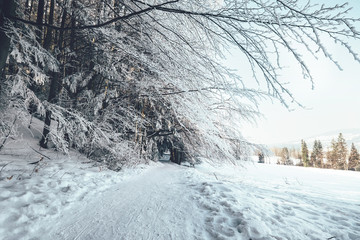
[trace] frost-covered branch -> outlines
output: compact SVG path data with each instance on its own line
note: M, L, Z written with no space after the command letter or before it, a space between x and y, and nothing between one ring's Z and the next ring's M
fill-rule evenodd
M44 7L53 13L40 16L42 5L26 5L24 0L18 0L15 23L9 23L7 33L11 40L10 56L7 63L5 84L7 89L2 96L7 100L16 102L16 111L30 112L35 116L47 119L45 126L49 134L43 138L63 152L75 148L98 160L112 162L114 170L130 158L123 149L140 159L155 159L167 149L192 161L198 155L230 160L243 159L250 148L258 146L245 140L239 129L244 121L255 121L260 114L257 107L260 100L268 98L276 98L289 108L294 103L300 105L280 77L283 66L289 55L297 63L304 76L312 82L310 68L304 57L306 51L315 58L322 54L340 67L340 60L334 58L326 43L332 39L359 61L358 54L349 40L359 40L359 33L354 26L360 20L349 16L350 5L345 4L332 7L302 4L294 0L267 1L243 0L214 1L210 0L189 1L185 0L168 1L150 0L98 1L90 0L45 2ZM224 65L224 58L236 48L248 64L240 63L253 72L253 77L247 78L238 75Z

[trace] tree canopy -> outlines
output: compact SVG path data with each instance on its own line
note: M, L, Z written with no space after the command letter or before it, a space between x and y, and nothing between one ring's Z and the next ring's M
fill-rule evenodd
M154 159L166 149L181 158L192 160L196 156L206 156L215 159L228 159L232 161L243 158L250 147L255 146L243 138L239 129L243 121L253 121L258 115L257 102L264 97L272 97L280 100L285 106L297 100L280 80L282 51L288 51L299 65L305 78L312 80L309 68L303 58L303 50L315 56L322 54L338 65L325 43L325 39L334 40L358 61L358 56L349 42L352 38L358 40L360 35L353 24L359 20L348 16L350 5L320 6L293 0L264 1L246 0L202 0L198 1L178 0L167 1L153 0L144 1L134 0L79 0L41 0L37 2L26 0L2 0L0 5L1 35L11 45L1 44L0 53L10 53L6 63L0 58L2 68L0 106L4 114L1 118L0 136L6 136L15 115L26 123L29 113L43 119L45 123L41 145L46 148L50 141L60 150L66 151L73 147L98 160L105 161L115 168L136 158ZM235 47L245 56L254 74L253 79L243 79L222 64L228 50ZM249 88L249 81L266 84L267 89ZM8 4L15 3L16 12L3 14Z

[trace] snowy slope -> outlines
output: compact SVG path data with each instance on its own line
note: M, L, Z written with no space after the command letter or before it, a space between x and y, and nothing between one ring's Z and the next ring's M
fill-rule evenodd
M328 239L355 240L360 238L360 175L356 172L352 172L259 164L243 169L235 166L225 167L214 167L205 163L193 169L169 164L157 164L147 167L141 171L133 172L125 178L113 173L104 174L100 173L89 182L85 173L75 173L70 177L81 176L74 181L64 178L65 186L48 180L38 179L16 182L23 187L16 187L8 181L0 181L2 195L1 206L2 214L0 233L3 239L221 239L263 240L268 239ZM89 192L82 197L81 190L80 185ZM3 189L8 189L8 197L4 196ZM62 170L70 170L64 165Z
M108 170L100 164L96 164L75 151L67 155L51 150L39 149L38 142L41 136L39 130L42 125L40 121L35 120L35 122L30 129L20 125L18 131L23 137L19 139L9 139L6 143L5 148L0 151L0 239L40 239L50 239L45 235L41 234L41 229L46 226L48 221L59 218L64 210L75 208L78 204L83 205L86 199L90 199L95 197L116 184L123 181L151 168L151 166L140 165L134 168L125 169L119 173Z
M360 239L360 174L356 172L351 172L321 169L306 168L276 165L256 164L245 169L227 168L212 169L206 166L200 172L202 176L199 180L203 181L207 188L200 192L199 197L203 205L209 210L207 214L211 216L207 218L212 230L220 227L226 229L220 237L234 239L327 239L333 237L332 239ZM214 181L209 170L215 174L219 180ZM203 192L209 192L208 196L204 196ZM214 239L219 237L215 235Z
M245 168L238 166L214 166L204 161L201 165L192 168L165 163L153 163L123 170L118 173L107 170L101 166L95 165L85 158L74 152L67 156L48 150L39 150L35 142L27 136L26 141L11 141L0 154L0 239L8 240L29 239L105 239L204 239L277 240L281 239L298 240L332 239L343 240L360 240L360 173L356 172L262 164L250 164ZM42 153L52 159L45 158L36 164L28 164L41 159Z

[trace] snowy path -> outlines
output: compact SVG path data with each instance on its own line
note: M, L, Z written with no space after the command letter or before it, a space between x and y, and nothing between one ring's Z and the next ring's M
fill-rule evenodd
M49 156L51 160L45 159L34 150L40 137L39 132L36 139L27 135L27 140L10 142L0 153L0 240L62 240L66 239L89 240L136 240L140 239L213 240L335 240L360 240L360 172L342 171L262 164L250 164L246 168L230 165L214 166L205 161L194 168L152 162L148 165L139 165L133 168L125 168L119 172L110 171L73 151L68 156L49 150L41 150L42 154Z
M351 183L345 182L360 180L360 174L352 172L263 165L251 166L247 170L240 168L214 168L204 165L192 169L166 164L151 169L128 182L124 182L94 198L76 210L64 212L60 223L52 225L50 239L192 239L205 239L278 240L282 239L315 240L337 239L346 240L360 240L360 197L359 182ZM338 184L329 189L329 184Z
M0 182L0 239L11 240L29 239L36 240L48 239L61 240L66 239L89 240L177 239L182 240L308 240L360 240L360 172L353 172L258 164L248 166L246 169L235 166L212 166L206 163L190 168L170 164L152 163L148 166L127 170L117 173L77 163L73 160L58 159L44 164L37 173L33 171L33 166L28 164L7 166ZM22 169L26 166L31 166L25 173ZM12 179L6 177L14 175Z
M74 211L71 209L63 214L61 221L52 227L53 231L49 233L51 239L193 239L191 227L192 222L187 221L188 218L192 219L196 218L196 210L190 200L190 195L183 191L184 179L181 179L184 170L176 166L167 164L139 176L132 180L131 184L124 182L98 196Z

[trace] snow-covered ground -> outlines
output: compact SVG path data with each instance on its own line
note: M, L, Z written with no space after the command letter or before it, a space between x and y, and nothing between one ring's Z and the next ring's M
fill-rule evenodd
M40 151L52 160L45 158L36 164L28 164L41 159L42 155L37 152L36 141L11 142L0 154L0 239L143 239L235 239L246 240L289 239L293 240L360 239L360 173L356 172L250 163L244 167L230 165L224 166L215 166L205 162L193 168L165 163L152 163L127 169L117 173L95 165L77 153L72 153L68 156L47 150Z

